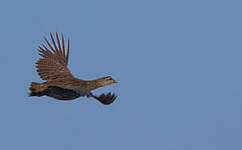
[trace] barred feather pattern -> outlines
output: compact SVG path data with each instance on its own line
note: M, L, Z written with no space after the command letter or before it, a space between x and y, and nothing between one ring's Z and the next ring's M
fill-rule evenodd
M65 43L63 35L61 37L61 44L60 41L58 34L56 33L56 43L52 34L50 33L52 44L44 37L44 39L46 42L48 46L48 49L45 45L39 46L39 54L42 58L39 59L36 63L36 65L37 71L40 77L44 80L54 80L58 79L63 78L73 77L71 73L67 67L68 63L69 55L69 41L68 39L67 46L67 53L65 50Z

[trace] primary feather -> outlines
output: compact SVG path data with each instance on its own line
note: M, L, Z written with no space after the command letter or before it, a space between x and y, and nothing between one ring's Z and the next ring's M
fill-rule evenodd
M72 74L71 73L67 67L69 54L69 39L68 42L67 53L65 52L64 39L63 34L62 37L62 41L63 47L61 47L60 42L58 36L57 32L56 35L56 37L58 45L58 47L57 47L53 37L52 34L50 34L52 42L54 46L54 49L45 37L44 38L50 49L48 49L45 45L39 46L39 55L43 57L36 62L37 66L37 71L40 76L43 80L53 80L63 78L73 78Z

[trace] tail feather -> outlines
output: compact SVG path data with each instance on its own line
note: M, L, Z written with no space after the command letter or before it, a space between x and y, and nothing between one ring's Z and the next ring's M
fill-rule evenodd
M46 89L43 83L40 83L32 82L29 89L30 89L31 93L30 92L29 96L44 96L46 94L45 89Z

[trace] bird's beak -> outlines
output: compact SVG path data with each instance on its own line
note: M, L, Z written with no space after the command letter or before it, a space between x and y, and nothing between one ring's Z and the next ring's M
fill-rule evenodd
M116 80L112 81L115 83L118 83L118 81Z

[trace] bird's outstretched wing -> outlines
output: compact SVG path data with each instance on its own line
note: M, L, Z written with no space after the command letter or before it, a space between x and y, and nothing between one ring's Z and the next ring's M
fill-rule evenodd
M61 37L61 44L57 33L56 34L56 41L58 42L55 42L54 38L50 32L50 36L52 41L52 46L44 36L44 38L49 48L47 48L43 43L42 46L39 46L39 55L43 57L36 62L37 66L36 67L38 73L43 80L54 80L58 79L65 78L73 77L71 73L67 67L69 55L69 41L68 39L67 46L67 53L65 50L65 44L63 34Z
M117 97L115 94L111 94L110 92L107 94L102 94L99 96L92 95L92 97L93 97L103 104L107 105L113 103L114 101Z

